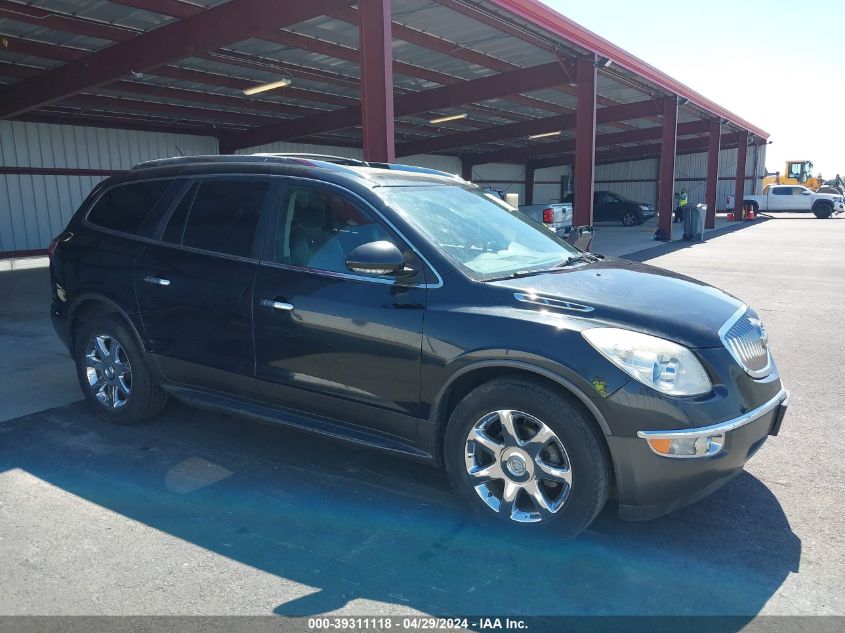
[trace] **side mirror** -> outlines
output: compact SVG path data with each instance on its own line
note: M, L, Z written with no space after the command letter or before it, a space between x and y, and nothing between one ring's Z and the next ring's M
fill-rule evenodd
M805 191L802 191L801 195L811 195L812 192L804 190Z
M404 270L405 264L403 256L399 249L392 243L388 241L377 241L359 245L349 253L345 261L346 267L351 271L357 273L383 275L395 274Z

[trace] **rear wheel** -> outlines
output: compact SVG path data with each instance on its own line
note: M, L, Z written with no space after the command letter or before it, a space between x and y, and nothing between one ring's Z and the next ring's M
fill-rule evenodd
M167 401L167 396L154 382L135 339L121 320L107 315L95 315L83 320L75 336L74 360L76 365L79 383L86 398L100 416L116 424L131 424L155 415L163 409Z
M633 226L639 224L639 214L633 211L626 211L623 215L621 219L623 226Z
M567 536L575 536L589 525L604 505L608 492L610 467L603 441L585 414L561 394L529 379L516 377L498 379L476 388L461 401L451 415L445 436L444 453L447 472L452 483L473 511L484 520L498 520L500 524L538 529L552 529Z

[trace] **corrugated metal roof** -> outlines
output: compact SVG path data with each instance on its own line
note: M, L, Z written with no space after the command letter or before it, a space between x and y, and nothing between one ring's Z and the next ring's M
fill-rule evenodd
M147 118L194 126L201 122L196 113L208 110L208 133L215 134L214 119L225 115L241 128L266 126L268 119L284 120L357 106L360 98L359 36L353 8L330 15L311 18L271 34L226 44L225 49L206 52L128 77L135 85L130 93L115 84L86 90L87 95L102 96L109 107L92 105L82 114L98 113L105 122L111 112L117 125L125 118L115 97L130 101L135 110L150 102ZM484 0L392 0L393 22L399 26L393 44L395 94L399 96L494 75L504 71L547 64L559 57L566 60L587 49L555 34L551 27L530 21L509 9L513 3ZM89 35L91 28L75 33L73 23L134 30L140 34L181 20L170 15L107 0L42 0L36 4L20 3L20 11L0 11L0 32L11 44L0 49L0 78L8 85L23 80L38 69L49 69L88 52L107 49L114 41ZM563 83L557 86L397 118L397 139L434 137L548 117L574 111L576 100L574 87ZM599 106L603 107L662 97L667 90L616 64L599 70L597 88ZM514 138L448 148L444 151L469 154L510 147L524 147L526 134ZM360 127L356 126L314 132L303 140L334 139L360 143ZM245 98L241 90L249 85L269 82L279 77L293 77L292 87ZM599 135L656 125L656 119L646 118L596 126ZM42 116L79 111L71 97L38 110ZM679 110L679 123L694 121L709 114L700 104L691 104ZM428 123L433 116L466 111L467 119L438 126ZM223 4L227 0L192 0L190 13ZM58 26L40 22L39 12L64 19ZM216 95L214 102L203 103L203 94ZM164 96L163 87L180 91ZM556 140L571 138L568 130ZM107 28L94 33L112 35ZM402 40L403 27L410 41Z

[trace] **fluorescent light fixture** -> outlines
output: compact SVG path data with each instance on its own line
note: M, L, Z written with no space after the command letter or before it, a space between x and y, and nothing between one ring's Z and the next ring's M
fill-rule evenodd
M559 131L554 131L545 133L537 134L529 136L528 139L531 140L561 135L562 131L558 130Z
M610 58L606 57L599 57L595 65L598 67L606 67L604 68L611 66L613 62Z
M467 117L467 113L461 113L459 114L449 115L432 119L430 119L429 123L434 124L438 124L456 120L464 119Z
M278 88L289 86L293 81L289 78L285 78L278 81L243 89L243 94L249 96L271 90Z

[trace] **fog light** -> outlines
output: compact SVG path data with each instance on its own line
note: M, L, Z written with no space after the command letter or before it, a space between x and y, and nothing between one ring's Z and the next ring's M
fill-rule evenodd
M698 457L715 455L721 450L724 442L724 435L718 434L716 435L707 435L671 437L647 437L646 440L649 446L655 453L668 457Z

